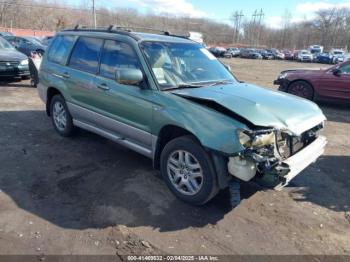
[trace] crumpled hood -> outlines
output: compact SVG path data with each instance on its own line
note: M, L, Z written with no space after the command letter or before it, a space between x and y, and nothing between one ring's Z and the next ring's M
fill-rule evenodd
M249 84L239 83L232 84L186 89L175 90L171 93L184 97L215 101L217 103L245 119L256 126L271 127L288 130L294 134L299 135L305 131L319 124L326 119L319 107L314 103L298 97L284 93L270 90Z
M27 56L19 52L14 49L0 49L0 61L19 61L27 59Z

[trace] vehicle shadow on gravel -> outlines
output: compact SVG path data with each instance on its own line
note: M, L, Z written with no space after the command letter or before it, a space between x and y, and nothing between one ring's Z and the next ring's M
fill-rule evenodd
M32 87L29 82L29 79L28 81L24 81L20 79L0 79L0 89L2 86L11 87L19 87L24 88L22 87L28 88L32 88Z
M305 202L311 202L337 212L350 212L350 178L349 174L350 166L350 156L330 156L326 155L320 157L317 162L305 170L290 183L289 187L296 187L291 190L291 195L296 201Z
M203 207L190 206L176 199L170 192L161 178L158 171L153 170L150 160L108 140L88 132L81 131L73 138L62 138L55 133L44 111L17 111L15 112L0 112L0 123L7 123L0 130L0 189L14 200L17 206L29 212L61 227L75 229L102 228L118 225L125 225L130 227L149 226L160 231L172 231L192 227L202 227L209 224L216 224L231 210L229 202L228 191L224 191ZM316 166L307 170L307 174L297 180L297 186L307 186L307 190L302 193L305 199L299 201L311 201L331 209L342 210L346 208L346 199L350 199L348 193L341 195L339 188L349 188L349 181L340 179L341 169L349 166L349 158L343 159L340 165L337 157L325 157L321 162L321 169L325 169L323 179L319 178ZM256 192L257 188L249 184L242 184L242 198L248 198ZM332 168L332 173L328 174L326 168Z
M350 111L350 104L339 103L321 102L323 103L318 103L318 104L327 118L328 121L331 121L345 123L350 123L349 113Z
M95 228L101 228L117 225L124 225L132 227L145 226L151 226L162 231L169 231L192 227L200 227L210 224L215 224L220 220L231 210L228 191L224 191L203 207L195 207L184 203L176 199L170 192L161 178L159 172L153 169L151 161L144 157L97 135L84 131L79 131L75 138L63 138L56 134L44 111L17 111L15 112L0 112L0 123L7 123L0 130L0 189L15 201L16 205L27 211L61 227L78 229ZM248 197L255 192L245 190L243 197Z

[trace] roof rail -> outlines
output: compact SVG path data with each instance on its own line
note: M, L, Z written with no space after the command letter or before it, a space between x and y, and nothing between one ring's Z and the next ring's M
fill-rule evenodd
M78 24L72 28L73 29L69 28L62 30L65 31L86 31L99 32L103 32L118 33L127 35L138 39L138 37L134 34L131 33L136 30L157 32L164 35L169 36L182 38L189 39L190 34L186 35L180 35L172 34L168 31L165 31L160 29L144 27L140 27L128 26L130 27L123 26L111 25L107 27L98 27L94 28Z

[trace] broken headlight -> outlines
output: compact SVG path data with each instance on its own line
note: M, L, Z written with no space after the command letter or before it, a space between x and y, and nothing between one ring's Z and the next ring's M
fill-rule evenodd
M255 148L260 148L265 146L274 144L276 139L274 134L276 133L271 130L265 131L255 131L241 130L237 130L237 134L239 141L243 147L248 148L254 147Z

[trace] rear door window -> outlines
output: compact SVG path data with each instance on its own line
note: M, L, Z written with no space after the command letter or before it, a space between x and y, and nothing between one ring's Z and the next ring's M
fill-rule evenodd
M105 43L102 54L101 59L100 71L100 75L104 77L114 79L116 70L119 69L127 68L140 69L139 60L131 46L125 43L120 42L112 40L106 40Z
M69 63L70 67L93 74L97 73L100 53L101 48L103 44L103 40L102 39L87 37L80 37L77 41L73 50L71 56Z
M52 44L48 53L48 60L55 63L61 64L65 64L66 61L70 51L73 45L75 38L74 36L64 35L66 36L59 36L54 39Z

